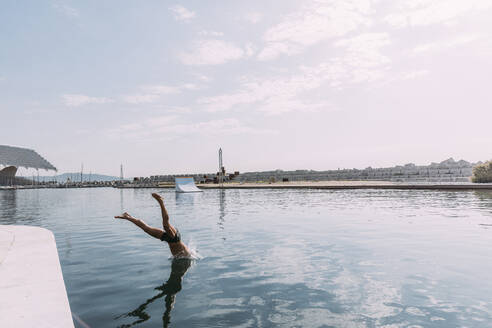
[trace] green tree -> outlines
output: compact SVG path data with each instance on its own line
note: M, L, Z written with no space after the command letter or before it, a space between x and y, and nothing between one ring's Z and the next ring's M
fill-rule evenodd
M482 164L476 165L473 169L473 171L472 182L479 183L488 183L492 182L492 161L489 161Z

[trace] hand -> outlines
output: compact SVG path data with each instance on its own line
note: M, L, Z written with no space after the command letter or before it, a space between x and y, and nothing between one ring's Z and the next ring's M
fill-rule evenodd
M129 219L134 218L131 215L126 212L123 213L123 214L119 216L115 216L114 218L119 219Z

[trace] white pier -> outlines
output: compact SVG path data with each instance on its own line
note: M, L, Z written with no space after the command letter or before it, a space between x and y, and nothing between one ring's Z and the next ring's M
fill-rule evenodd
M58 327L74 327L54 237L52 232L44 228L25 226L0 225L0 327L22 328L27 327L47 328Z

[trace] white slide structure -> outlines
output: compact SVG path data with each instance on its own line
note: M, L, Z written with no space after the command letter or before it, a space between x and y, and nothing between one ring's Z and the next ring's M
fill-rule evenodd
M176 177L175 180L175 188L176 192L186 193L193 192L202 192L195 184L194 179L191 177Z

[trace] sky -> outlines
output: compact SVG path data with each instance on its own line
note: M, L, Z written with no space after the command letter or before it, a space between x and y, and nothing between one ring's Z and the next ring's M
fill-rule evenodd
M3 1L0 5L0 144L34 149L57 167L60 173L79 171L83 162L84 171L119 176L122 163L125 177L183 173L217 172L218 150L222 146L225 167L229 171L359 168L393 166L411 162L422 165L441 161L450 157L476 162L492 159L492 91L492 0L433 0L195 1L31 1Z

